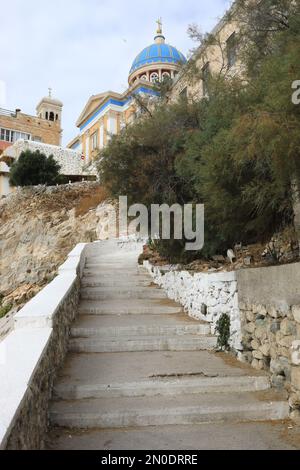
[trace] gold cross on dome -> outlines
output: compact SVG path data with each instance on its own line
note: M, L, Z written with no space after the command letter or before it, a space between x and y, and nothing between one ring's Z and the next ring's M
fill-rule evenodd
M162 18L160 17L156 22L158 25L157 33L160 34L162 34Z

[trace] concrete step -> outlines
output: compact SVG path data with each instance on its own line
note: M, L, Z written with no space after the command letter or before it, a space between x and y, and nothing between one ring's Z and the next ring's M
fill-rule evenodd
M95 264L96 263L101 263L109 265L111 264L118 265L132 264L136 265L137 263L137 257L133 254L129 256L120 258L119 254L115 255L117 256L111 255L102 255L88 256L86 257L86 261L89 265L89 263Z
M217 354L207 351L155 351L151 352L146 351L142 352L89 353L68 353L64 367L61 371L58 382L61 386L71 383L82 386L89 384L95 384L131 383L146 382L153 379L158 380L173 380L190 378L241 377L248 376L269 378L266 374L256 370L248 365L239 362L228 354L222 353Z
M182 306L178 305L173 302L165 300L158 301L153 299L151 299L147 302L138 299L134 300L123 300L97 301L85 300L80 302L79 309L79 314L101 315L105 314L106 315L114 314L118 315L129 314L135 315L140 314L153 314L157 315L166 314L178 314L182 313Z
M94 272L88 271L84 273L82 281L92 281L92 280L104 282L106 281L117 282L121 282L136 285L140 281L144 282L145 281L153 283L152 279L149 275L137 272L133 273L129 273L125 270L123 273L115 272L107 272L105 271L96 273Z
M83 271L83 275L84 277L89 276L98 276L109 277L118 276L122 277L129 276L133 276L146 275L145 272L140 271L138 267L128 268L114 268L110 267L109 269L106 267L98 267L95 266L91 267L85 267Z
M211 331L210 324L193 320L185 315L176 316L172 315L161 315L158 322L158 317L154 315L123 316L119 317L115 315L97 316L83 315L78 317L71 330L71 337L76 338L80 337L99 338L116 337L129 336L133 337L138 336L171 335L183 335L187 334L204 335L209 335Z
M122 277L94 276L86 276L81 281L81 288L92 287L103 287L107 288L116 287L125 288L129 290L134 286L148 287L152 286L152 279L150 278L136 276L136 277L131 276L131 277L126 276Z
M179 425L209 422L236 421L244 421L248 420L257 421L282 420L289 417L289 406L287 400L280 395L276 395L270 391L266 392L218 393L201 394L161 397L107 398L54 402L50 410L50 422L55 426L84 429L97 428L117 428L139 426Z
M229 450L299 450L300 430L288 421L280 422L259 422L230 422L181 425L140 427L113 429L95 429L81 430L54 428L47 440L47 450L95 450L123 451L149 450L158 451L167 450L171 452L175 450Z
M120 299L167 299L165 292L155 287L150 287L146 288L138 286L133 286L130 288L124 288L118 287L114 288L104 287L85 288L81 289L81 298L85 300L97 300Z
M212 336L183 335L185 336L141 336L137 338L131 336L119 338L114 337L108 338L74 338L69 340L69 351L78 353L83 352L89 353L102 352L125 352L150 351L186 351L209 350L213 350L217 344L217 338Z
M122 263L117 260L115 262L113 261L110 262L102 260L96 261L97 260L89 261L86 260L85 267L86 268L110 269L113 270L138 269L139 267L136 260L134 262L130 262Z
M199 376L183 377L178 378L174 377L156 378L136 382L112 383L98 383L94 381L90 383L79 384L75 382L59 383L54 387L54 398L62 400L73 400L95 398L139 397L166 396L193 394L218 393L233 393L237 391L242 392L250 392L268 390L270 387L269 379L265 376L238 376L216 377L205 377L200 374Z

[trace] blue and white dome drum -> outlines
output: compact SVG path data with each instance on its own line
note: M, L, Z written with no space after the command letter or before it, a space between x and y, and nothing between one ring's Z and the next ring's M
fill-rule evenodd
M165 64L182 64L186 63L186 59L183 54L174 47L170 45L166 44L152 44L144 49L136 58L134 61L130 71L130 74L146 65L158 63Z
M161 22L158 20L159 27L157 31L157 34L154 39L155 43L145 48L138 54L133 63L129 75L129 84L133 84L135 80L140 79L151 81L160 80L166 75L172 78L174 78L182 65L184 65L187 61L184 55L175 47L165 43L165 38L162 33Z

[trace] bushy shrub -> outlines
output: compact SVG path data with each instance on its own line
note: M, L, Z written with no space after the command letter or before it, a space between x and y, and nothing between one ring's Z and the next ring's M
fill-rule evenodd
M10 172L10 183L15 186L33 186L41 184L52 185L56 184L59 180L60 165L57 163L52 155L48 157L38 150L33 152L28 149L20 154L19 159L13 163Z

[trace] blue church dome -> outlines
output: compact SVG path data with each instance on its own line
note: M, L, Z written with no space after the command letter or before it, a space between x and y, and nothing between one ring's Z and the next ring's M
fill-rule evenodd
M135 59L130 70L130 74L143 67L155 63L178 64L183 64L187 62L185 56L174 47L170 45L163 43L155 43L142 50Z

